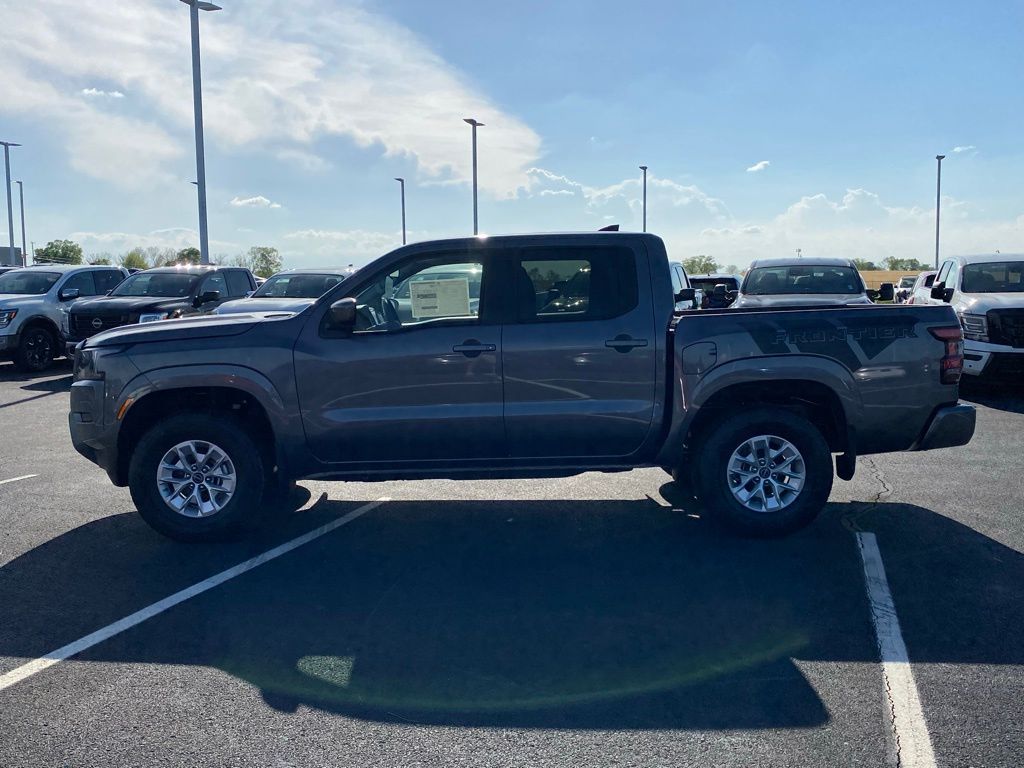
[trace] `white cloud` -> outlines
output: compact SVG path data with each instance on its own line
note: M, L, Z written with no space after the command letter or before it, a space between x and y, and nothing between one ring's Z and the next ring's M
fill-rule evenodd
M107 97L117 99L122 99L125 95L123 92L115 90L109 91L102 90L90 87L81 90L81 95L88 97Z
M977 149L974 145L967 145L965 146L958 146L954 147L952 151L955 153L961 153Z
M762 160L745 169L749 173L753 173L760 172L766 169L770 166L770 160Z
M527 182L526 171L540 154L540 138L523 121L501 109L412 32L353 0L329 7L314 0L294 0L286 5L270 0L251 0L203 18L204 87L208 151L227 148L243 151L289 150L305 152L320 138L343 136L370 152L412 160L423 177L464 182L470 178L469 129L461 118L474 116L487 125L479 131L481 189L501 198L511 196ZM166 176L167 160L189 150L192 108L187 16L182 7L160 0L137 0L131 3L82 3L78 0L40 0L30 3L0 0L4 29L0 58L5 87L0 114L31 112L66 135L68 144L81 143L82 132L94 136L90 154L76 157L76 168L92 176L131 185L143 177ZM103 114L79 97L98 80L131 92L140 116L129 123L106 122L108 140L100 147L95 140ZM132 179L122 179L121 168L135 165L138 154L121 159L116 173L106 167L126 139L140 124L144 130L131 151L152 150L156 159L139 163ZM51 84L78 82L76 96L63 95Z
M305 229L284 234L284 239L298 251L320 264L346 265L350 263L361 264L401 246L401 231L387 232L360 230L339 230ZM431 233L409 231L407 234L409 243L432 238Z
M229 203L232 207L258 207L276 209L282 208L279 203L273 202L264 196L260 195L247 198L234 197Z
M332 163L316 154L308 151L293 148L291 149L284 149L277 152L276 157L290 166L295 167L310 173L321 173L326 171L333 167Z
M79 231L68 234L68 238L82 245L84 251L88 254L103 251L118 255L136 247L147 248L152 247L178 250L188 247L198 247L199 237L195 229L174 227L154 230L146 233L111 232ZM238 243L213 239L210 244L212 253L235 252L242 248Z

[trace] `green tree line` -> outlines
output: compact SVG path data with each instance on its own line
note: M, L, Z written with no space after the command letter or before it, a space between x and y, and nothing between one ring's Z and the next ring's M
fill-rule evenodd
M81 245L69 240L55 240L34 251L34 263L69 264L117 264L129 269L144 269L182 264L200 264L201 254L198 248L190 247L181 249L150 247L137 247L116 256L109 253L92 254L86 258ZM231 257L219 255L211 260L218 264L247 267L260 277L268 277L282 269L283 263L277 248L265 246L254 246L247 251Z

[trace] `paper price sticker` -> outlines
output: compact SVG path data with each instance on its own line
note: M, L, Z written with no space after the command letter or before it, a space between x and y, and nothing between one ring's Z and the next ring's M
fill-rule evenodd
M469 282L468 278L446 278L442 279L414 281L410 285L411 311L413 318L452 317L467 316L471 314L470 305Z

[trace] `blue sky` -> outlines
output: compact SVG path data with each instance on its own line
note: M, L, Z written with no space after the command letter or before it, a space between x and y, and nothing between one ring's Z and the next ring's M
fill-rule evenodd
M397 175L406 179L411 239L470 234L469 129L460 118L473 115L488 124L480 130L481 229L490 233L640 226L639 164L650 165L649 229L664 236L674 256L710 253L725 265L788 253L929 259L933 249L935 153L944 152L943 251L1024 251L1024 200L1018 190L1024 162L1020 139L1024 85L1023 7L1019 4L906 3L470 2L224 0L225 10L202 16L211 250L228 257L255 245L278 246L289 266L362 263L400 243ZM120 253L135 245L184 247L197 241L187 10L174 0L136 0L118 5L58 0L0 1L1 137L26 145L12 153L13 176L25 180L29 236L36 244L71 236L90 253Z

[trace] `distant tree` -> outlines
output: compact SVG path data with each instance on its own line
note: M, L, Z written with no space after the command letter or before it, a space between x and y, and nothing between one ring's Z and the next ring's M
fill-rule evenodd
M111 265L112 262L108 255L98 255L90 258L88 262L91 265Z
M276 248L263 246L255 246L250 249L246 255L247 266L258 276L263 277L269 277L282 269L283 263L278 251Z
M199 249L194 247L188 247L178 251L175 258L176 263L181 264L199 264L201 261L201 253Z
M149 264L143 249L137 247L120 256L120 262L123 267L127 269L139 269L141 270L149 268Z
M740 274L740 269L736 264L731 264L724 267L723 270L725 273L737 275Z
M879 270L875 263L865 259L857 258L852 260L854 264L859 271L872 271Z
M688 274L707 274L717 272L721 268L719 263L714 260L713 257L705 255L699 255L682 260L683 266Z
M69 240L56 240L48 243L45 247L35 250L35 263L76 264L83 264L83 252L81 246Z
M928 268L926 264L919 262L917 259L909 258L887 257L882 263L885 268L892 271L922 271Z
M150 246L145 249L144 254L146 259L151 266L155 267L175 264L177 261L177 252L172 248L162 248L155 246Z

